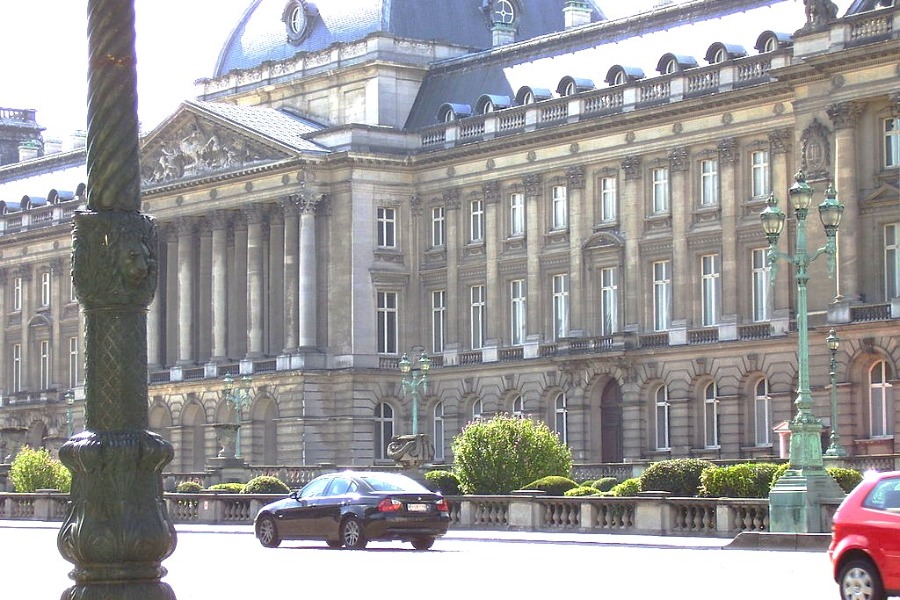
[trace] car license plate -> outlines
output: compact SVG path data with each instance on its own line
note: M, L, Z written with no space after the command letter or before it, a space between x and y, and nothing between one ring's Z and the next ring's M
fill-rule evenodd
M410 503L406 505L409 512L428 512L429 508L427 504L421 503Z

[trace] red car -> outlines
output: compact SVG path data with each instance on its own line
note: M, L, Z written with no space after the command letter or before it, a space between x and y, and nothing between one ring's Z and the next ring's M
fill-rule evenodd
M841 598L845 600L882 600L888 596L900 595L900 471L878 473L867 473L863 480L843 501L833 517L832 538L828 551L832 563L835 581L839 584Z

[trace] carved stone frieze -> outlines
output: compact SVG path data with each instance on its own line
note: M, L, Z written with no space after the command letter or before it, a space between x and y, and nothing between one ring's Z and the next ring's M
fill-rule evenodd
M584 189L585 185L585 171L583 166L579 165L566 168L567 186L570 189Z
M720 140L717 145L718 155L718 160L723 164L735 164L738 160L737 142L736 138L731 137Z
M640 179L641 158L638 156L626 156L621 163L621 167L625 175L626 180Z
M669 152L668 157L670 168L673 172L680 172L687 171L689 166L688 156L689 156L687 148L683 146L672 148Z
M529 174L523 177L523 183L525 190L525 196L541 196L541 190L542 178L540 174Z

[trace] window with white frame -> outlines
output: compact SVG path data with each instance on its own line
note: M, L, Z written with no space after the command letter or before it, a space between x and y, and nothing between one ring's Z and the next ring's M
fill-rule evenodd
M773 426L771 410L771 400L769 394L768 380L764 378L756 383L753 403L754 419L754 441L756 446L767 446L772 444L772 432Z
M43 271L41 274L41 280L40 295L41 307L46 307L50 306L51 300L51 275L50 271Z
M387 447L394 435L394 419L392 407L386 403L379 403L376 407L374 419L375 423L375 459L384 460L390 458L387 454Z
M892 374L886 361L878 361L869 369L869 395L870 417L870 433L872 438L889 437L893 435L893 425L894 415L892 393L892 385L890 381Z
M706 448L718 448L719 444L718 403L717 392L715 383L709 383L704 390L704 408L703 412L704 422L704 443Z
M397 244L396 239L397 212L395 208L381 207L377 207L377 246L381 248L395 248Z
M666 450L670 449L670 405L666 386L660 386L655 393L655 442L657 450Z
M568 445L567 433L568 419L567 398L565 393L559 393L556 397L555 402L554 425L554 430L563 445Z
M720 308L720 287L721 283L720 278L720 258L718 254L713 254L701 256L701 263L702 326L706 327L715 325L718 321Z
M39 386L41 390L45 390L51 388L51 361L50 344L49 340L41 340L39 346L40 359L39 362Z
M434 407L433 418L433 442L435 453L434 458L438 460L443 460L445 455L444 451L445 437L444 403L439 401Z
M486 314L485 285L475 285L470 287L470 341L472 350L483 348L485 338Z
M652 208L654 214L663 214L668 213L670 209L669 200L668 168L654 168L652 171Z
M23 295L23 281L22 277L13 277L13 284L12 288L13 292L12 305L13 311L22 311Z
M700 167L700 205L705 207L718 205L718 161L714 159L701 160Z
M482 419L484 414L483 407L483 402L480 398L473 401L472 410L472 420L477 421Z
M884 121L884 167L900 167L900 117L892 117Z
M652 266L653 281L654 331L666 331L670 326L672 299L671 261L665 260L654 262Z
M552 298L554 329L554 334L557 340L568 336L569 320L569 279L567 274L559 274L553 276L552 283Z
M444 246L445 242L445 210L443 206L432 208L432 247L436 248Z
M81 368L79 346L79 337L70 337L68 341L69 349L69 368L68 387L71 388L76 387L80 382L80 374Z
M446 325L446 304L447 296L445 290L432 291L431 295L432 299L432 351L435 353L441 353L444 349Z
M470 201L470 241L475 242L479 242L484 240L485 228L485 222L484 201L480 199Z
M769 177L770 173L769 166L769 155L768 151L762 150L758 150L751 153L751 194L753 198L758 198L766 196L770 193L770 188Z
M525 416L524 401L523 397L520 395L518 395L513 398L511 405L511 415L514 417L520 418Z
M512 193L509 198L509 213L510 223L509 236L520 236L525 234L525 201L524 194L520 193Z
M510 343L513 345L520 345L524 344L526 336L526 302L525 279L510 281Z
M771 268L768 258L768 248L758 248L751 251L752 271L752 313L754 322L768 321L771 317Z
M617 267L600 268L600 325L601 335L608 336L616 333L618 325L618 271Z
M567 187L558 185L552 187L551 192L552 218L551 226L552 230L565 230L568 226L568 214L567 191Z
M898 237L898 224L894 223L885 226L884 231L884 259L885 281L885 299L889 300L900 296L900 253Z
M617 182L615 177L602 177L600 181L600 220L605 223L617 221Z
M11 359L12 357L12 378L11 380L13 393L22 391L23 384L22 377L22 349L21 344L14 344L12 347Z
M397 354L398 332L398 295L394 292L384 292L380 291L376 293L377 299L376 314L377 336L377 352L384 354Z

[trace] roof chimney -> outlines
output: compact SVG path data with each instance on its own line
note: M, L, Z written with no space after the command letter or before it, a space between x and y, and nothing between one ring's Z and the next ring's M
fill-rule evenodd
M493 47L497 47L515 42L515 37L516 29L514 25L498 22L492 24L492 43Z
M40 143L36 140L28 140L19 144L18 148L19 158L19 162L21 162L32 159L37 158L41 155L41 148Z
M592 11L590 6L582 0L566 0L564 11L565 28L568 29L588 24L591 20Z

